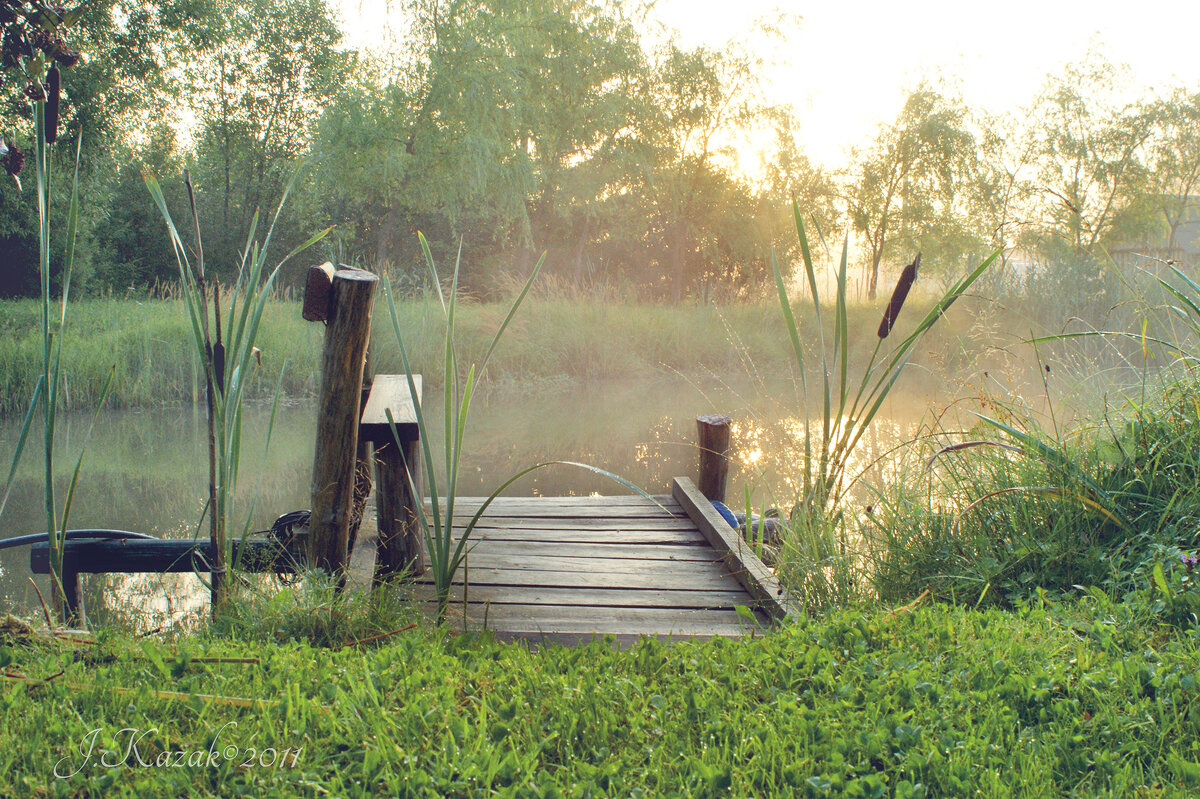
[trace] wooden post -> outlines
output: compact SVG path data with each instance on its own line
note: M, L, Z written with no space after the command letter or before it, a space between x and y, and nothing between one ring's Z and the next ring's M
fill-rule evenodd
M309 552L310 563L332 574L341 576L348 562L348 536L354 488L354 474L365 357L369 341L373 300L378 278L369 272L353 269L338 269L332 277L330 306L322 358L321 384L318 398L316 443L312 484L312 514L310 523Z
M67 614L65 621L67 626L81 628L86 627L86 618L83 600L83 587L81 572L64 569L62 576L63 580L64 598Z
M701 493L711 501L724 502L725 498L728 469L728 451L730 442L731 418L725 415L712 414L697 417L699 457L699 471L697 485Z
M360 428L355 454L355 493L353 500L352 518L348 538L348 557L353 551L361 525L371 487L372 464L373 460L372 454L373 450L371 441L361 433ZM359 419L366 406L371 391L373 375L371 352L369 345L364 357L364 368L359 409ZM360 497L359 492L359 482L365 480L365 491Z
M418 516L418 504L423 498L422 473L420 466L420 444L418 440L403 441L399 448L394 441L379 446L376 451L376 501L379 532L374 580L379 584L403 573L410 577L418 576L424 572L424 549ZM408 484L410 465L413 485Z
M425 568L424 542L418 516L424 500L419 433L415 406L421 401L422 375L412 375L416 392L415 403L406 375L380 375L375 378L360 426L360 437L375 442L376 496L378 535L374 581L377 585L402 574L412 577L422 574Z

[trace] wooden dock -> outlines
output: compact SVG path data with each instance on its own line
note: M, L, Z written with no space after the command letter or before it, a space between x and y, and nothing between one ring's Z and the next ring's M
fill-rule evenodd
M774 620L793 613L773 576L686 477L673 482L673 494L647 498L636 496L497 498L473 531L466 566L457 577L447 621L455 628L471 630L489 629L500 639L571 644L611 635L619 645L629 645L642 636L695 639L763 634ZM483 502L482 498L460 498L455 505L455 530L461 531ZM416 590L431 615L435 612L433 581L428 574L417 579ZM749 610L752 619L736 610L739 605Z
M760 633L772 622L796 614L775 577L711 503L724 500L732 419L712 413L697 418L700 488L687 477L674 478L667 496L642 496L502 498L490 504L475 527L452 591L448 620L470 630L489 629L501 638L570 643L607 635L624 645L644 636L680 638L735 637ZM421 375L373 375L367 363L375 275L325 264L310 269L302 317L326 323L316 428L311 508L302 542L284 514L266 537L236 542L242 570L276 572L316 568L344 580L380 588L402 580L423 607L436 614L435 593L419 519L425 500L419 442ZM211 571L214 607L219 605L217 576L224 573L224 546L217 542L130 539L126 534L117 540L72 541L64 547L62 574L70 616L83 620L82 573L154 571ZM485 499L459 499L453 517L460 537ZM49 552L44 545L30 549L33 572L49 572ZM375 525L365 513L374 473Z

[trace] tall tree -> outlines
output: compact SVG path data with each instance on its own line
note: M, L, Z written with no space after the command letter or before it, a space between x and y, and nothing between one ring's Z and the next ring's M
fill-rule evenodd
M922 86L911 92L895 122L882 128L873 146L855 154L855 165L847 181L843 197L853 229L861 234L868 247L867 290L870 300L876 296L881 261L895 250L902 259L911 256L910 250L930 244L932 234L938 233L947 252L962 248L967 235L961 225L965 190L975 167L976 151L975 137L965 127L965 109L928 87Z
M1119 82L1118 69L1111 64L1093 56L1083 62L1068 66L1062 75L1053 78L1037 116L1035 143L1038 168L1038 186L1043 197L1042 249L1048 253L1067 252L1077 256L1089 253L1098 245L1114 237L1130 237L1144 230L1146 218L1138 204L1146 196L1148 174L1144 161L1144 150L1153 129L1146 107L1119 104L1113 100L1112 87Z
M339 49L341 35L326 0L213 0L212 28L204 33L204 47L188 70L200 116L197 156L197 174L208 257L217 269L232 269L247 233L251 219L256 210L266 213L276 206L289 177L308 148L310 128L325 104L347 77L354 63L353 54ZM296 215L285 208L281 231L277 230L278 245L289 249L299 242L294 239L311 233L310 224L300 225Z
M1179 88L1170 97L1152 104L1150 115L1154 122L1154 129L1149 146L1148 202L1160 216L1166 231L1165 248L1168 257L1174 257L1181 248L1194 246L1197 242L1180 240L1181 227L1200 209L1200 142L1200 92L1192 92Z

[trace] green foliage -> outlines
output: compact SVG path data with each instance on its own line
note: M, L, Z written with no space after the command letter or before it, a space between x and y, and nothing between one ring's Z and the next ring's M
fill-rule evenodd
M261 242L257 238L258 214L253 217L238 264L233 291L227 302L224 328L221 313L222 294L219 282L207 274L199 219L192 183L186 184L193 227L194 261L188 256L189 249L174 224L164 192L154 175L147 170L143 176L148 190L163 217L177 260L180 291L190 324L193 357L201 364L206 390L209 455L209 483L206 510L210 523L210 541L215 560L211 565L213 606L221 604L220 579L233 562L234 502L241 456L242 410L250 380L260 360L255 340L271 295L272 284L288 259L320 240L329 230L321 231L289 253L268 272L267 259L275 222L287 197L287 188ZM240 535L249 531L249 515Z
M61 509L55 492L54 475L55 442L62 394L66 391L62 355L66 333L79 218L79 169L82 134L76 137L73 178L63 221L65 230L61 237L63 270L59 278L60 301L54 303L51 261L51 200L54 194L52 147L59 133L60 89L58 63L70 68L79 60L79 53L70 50L61 38L78 18L80 11L44 10L40 6L22 7L6 7L2 27L3 62L0 77L10 76L29 83L33 114L33 150L31 154L38 235L37 251L41 301L40 368L0 501L2 513L37 408L41 419L42 444L44 528L48 536L51 596L49 613L63 622L78 621L66 604L64 582L64 548L73 500L86 450L86 440L79 453ZM5 169L20 190L18 149L5 146ZM97 404L97 414L104 402L113 376L110 370Z
M805 604L814 607L843 604L859 591L854 566L857 556L844 517L843 499L858 476L849 473L850 458L912 356L914 347L995 260L995 254L949 288L906 337L880 359L882 347L917 275L919 255L898 290L885 313L890 320L886 331L881 326L872 352L857 383L851 374L850 318L847 294L847 245L844 245L838 273L833 325L831 329L832 357L827 353L821 300L806 230L797 204L793 204L794 219L812 303L818 343L815 361L820 370L820 437L809 427L809 392L810 354L803 346L779 264L772 262L777 291L802 391L800 414L804 420L804 457L796 466L798 495L791 503L780 573Z
M1200 548L1200 496L1197 492L1200 410L1196 403L1197 380L1191 374L1166 386L1158 396L1143 402L1130 402L1124 419L1106 409L1102 425L1074 434L1058 433L1010 407L998 406L1005 422L982 425L967 436L975 445L947 447L928 462L928 471L892 496L882 491L880 523L874 530L881 553L875 579L881 598L903 597L927 588L941 598L1010 605L1040 590L1069 592L1094 585L1118 597L1148 585L1158 562ZM1008 434L995 439L997 428Z
M62 784L78 794L226 796L230 793L428 796L656 796L910 796L990 795L1187 796L1195 791L1198 642L1193 632L1176 631L1150 638L1109 603L1090 599L1075 606L1036 602L1013 613L978 612L934 606L904 613L855 609L797 623L759 639L671 644L647 640L622 653L601 642L571 649L510 646L422 627L358 646L322 649L296 639L201 636L162 642L112 634L71 658L65 645L6 640L12 670L36 680L63 672L44 686L8 685L0 697L10 734L0 760L0 792L25 796L55 785L51 769L63 757L73 770L82 764L79 742L91 729L101 729L94 760ZM132 758L110 770L97 765L100 749L124 752L120 728L155 729L138 746L143 760L167 751L206 749L225 723L219 743L238 747L239 763L222 761L213 767L143 768ZM239 768L247 750L304 748L294 766Z

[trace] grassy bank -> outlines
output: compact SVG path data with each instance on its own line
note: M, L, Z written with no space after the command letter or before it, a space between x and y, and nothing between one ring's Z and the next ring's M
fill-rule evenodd
M490 380L529 382L634 377L664 372L742 374L751 371L790 373L788 347L779 308L772 304L731 306L630 304L583 299L530 298L518 314L489 367ZM147 407L185 403L201 396L202 384L188 344L190 333L182 301L172 300L91 299L74 303L63 358L70 407L91 408L113 364L117 364L109 407ZM262 368L250 395L270 398L277 382L285 396L304 397L313 394L324 327L301 321L298 302L279 300L268 305L261 329ZM0 416L22 413L31 394L40 357L40 306L32 301L0 301ZM442 356L437 301L412 300L399 304L401 324L413 363L434 387L441 385ZM951 323L937 326L916 360L936 370L965 363L975 366L988 356L973 319L974 309L965 307ZM478 360L508 307L499 303L463 303L456 331L464 364ZM376 307L373 358L377 372L392 373L403 371L386 309L381 302ZM865 332L854 341L868 355L880 311L874 304L852 308L851 329ZM800 326L811 332L812 321L798 308ZM922 309L914 307L911 316L918 319Z
M716 796L1061 796L1190 796L1200 789L1200 637L1197 633L1125 627L1102 606L1043 604L1007 613L921 606L911 612L845 611L795 624L765 638L665 646L651 641L619 654L602 645L537 652L414 628L366 645L326 648L271 637L195 637L168 643L134 640L109 631L93 645L23 643L10 635L0 654L6 672L28 678L3 680L0 698L8 742L0 754L0 793L6 795L139 796L150 795L222 796L245 790L260 796ZM219 752L210 765L186 765L191 752ZM144 734L133 753L127 727ZM179 768L156 764L164 757L185 761ZM279 752L300 752L279 766ZM84 757L94 729L92 758Z

